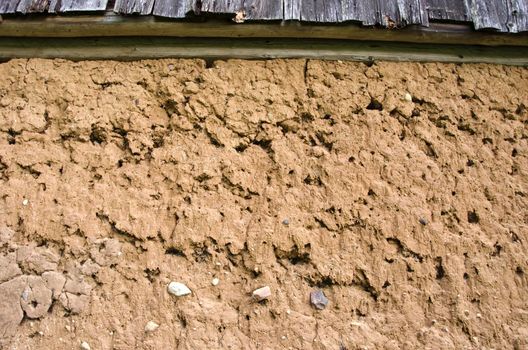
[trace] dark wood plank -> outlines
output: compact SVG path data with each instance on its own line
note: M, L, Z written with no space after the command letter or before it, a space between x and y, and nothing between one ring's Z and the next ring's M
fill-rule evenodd
M6 14L15 13L18 5L19 4L19 0L1 0L0 3L0 14Z
M400 61L472 63L477 62L526 66L528 62L528 47L519 48L503 47L498 48L462 45L436 45L400 43L384 43L365 41L305 40L292 39L286 40L253 39L245 40L214 38L203 39L195 38L162 38L158 37L132 38L84 38L81 46L77 38L0 38L0 60L16 58L62 58L76 60L111 59L132 60L140 59L179 58L227 59L231 58L250 59L293 58L368 61L379 60Z
M427 11L429 19L436 20L461 21L470 21L471 19L469 14L467 5L467 1L459 0L426 0Z
M244 0L244 8L246 12L246 18L249 20L282 20L284 15L284 4L283 0Z
M156 0L154 4L153 14L157 16L175 18L185 18L188 13L194 10L195 4L193 0Z
M284 16L284 20L300 20L301 16L301 0L283 0Z
M152 13L153 8L154 4L154 0L116 0L114 7L114 12L118 13L127 14L135 14L148 15Z

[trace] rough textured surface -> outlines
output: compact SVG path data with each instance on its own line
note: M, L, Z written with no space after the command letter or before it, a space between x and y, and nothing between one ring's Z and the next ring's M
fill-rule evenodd
M240 23L250 20L262 21L271 20L278 20L326 23L357 22L369 26L377 25L392 29L414 24L428 26L430 21L473 22L475 29L487 29L514 33L528 31L528 0L355 0L185 0L116 0L115 2L104 0L1 0L0 5L0 14L47 12L103 11L108 5L115 13L126 14L154 15L164 17L182 19L191 15L212 15L219 16L232 15L235 22Z
M94 349L226 348L367 349L525 349L528 345L528 187L528 69L486 65L324 62L318 61L217 61L209 68L202 60L165 60L122 63L13 60L0 65L0 163L0 337L6 348L77 349L84 340ZM177 299L166 292L170 280L185 281L194 294ZM310 292L320 288L330 301L323 311L310 305ZM252 300L251 291L267 285L274 293L261 304ZM145 332L145 324L153 319L160 326L154 333ZM223 282L213 287L210 279L217 277Z

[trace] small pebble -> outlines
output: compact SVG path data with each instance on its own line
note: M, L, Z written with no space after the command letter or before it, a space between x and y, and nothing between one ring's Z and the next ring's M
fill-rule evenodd
M286 312L288 315L292 313L290 312L292 311L288 310Z
M290 222L289 219L284 219L282 222L283 225L289 225Z
M253 291L252 295L257 301L261 301L266 299L270 297L271 295L271 290L269 286L265 286L265 287L260 288Z
M68 332L71 332L72 329L71 328L69 325L66 325L65 328Z
M29 200L28 199L24 199L22 203L25 207L26 206L29 204Z
M159 326L158 324L152 321L149 321L144 328L145 332L152 332L156 330Z
M482 316L479 312L478 314L477 312L476 317L480 319L481 317L482 319Z
M179 282L171 282L168 286L168 292L178 297L187 295L191 294L191 290L184 284Z
M329 301L321 290L315 290L310 293L310 300L312 305L317 309L321 310L325 308L328 304Z
M168 68L170 71L174 70L174 65L173 64L169 64L168 67Z
M409 102L412 102L412 98L411 94L407 93L406 93L404 97L405 100Z
M426 219L422 218L420 218L419 221L419 223L425 226L426 224L427 226L428 221Z
M470 315L470 314L469 310L464 310L464 313L466 317Z
M81 341L80 348L83 350L89 350L91 349L89 344L87 342L83 341L82 343Z
M213 278L211 282L211 283L213 286L217 286L219 284L220 280L217 278Z

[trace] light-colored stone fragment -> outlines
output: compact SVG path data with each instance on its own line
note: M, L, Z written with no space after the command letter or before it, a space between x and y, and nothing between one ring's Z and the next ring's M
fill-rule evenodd
M184 284L179 282L171 282L168 286L168 291L169 293L179 297L191 294L191 290Z
M154 332L158 327L159 329L159 325L153 321L149 321L145 326L144 330L146 331L144 332Z
M264 287L254 290L252 294L253 298L257 300L257 301L261 301L267 299L271 296L271 290L269 286L264 286Z

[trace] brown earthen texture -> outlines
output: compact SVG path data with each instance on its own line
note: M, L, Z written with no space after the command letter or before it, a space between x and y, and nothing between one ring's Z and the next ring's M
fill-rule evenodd
M7 349L77 349L83 341L93 349L283 349L526 349L528 345L528 69L502 66L399 63L364 63L304 61L217 61L210 68L202 60L167 60L132 62L73 62L17 59L0 65L0 342ZM184 282L193 294L178 298L166 292L169 281ZM310 292L320 289L330 302L321 311L310 305ZM272 296L258 303L251 295L254 289L268 285ZM159 324L159 328L145 332L149 320Z

